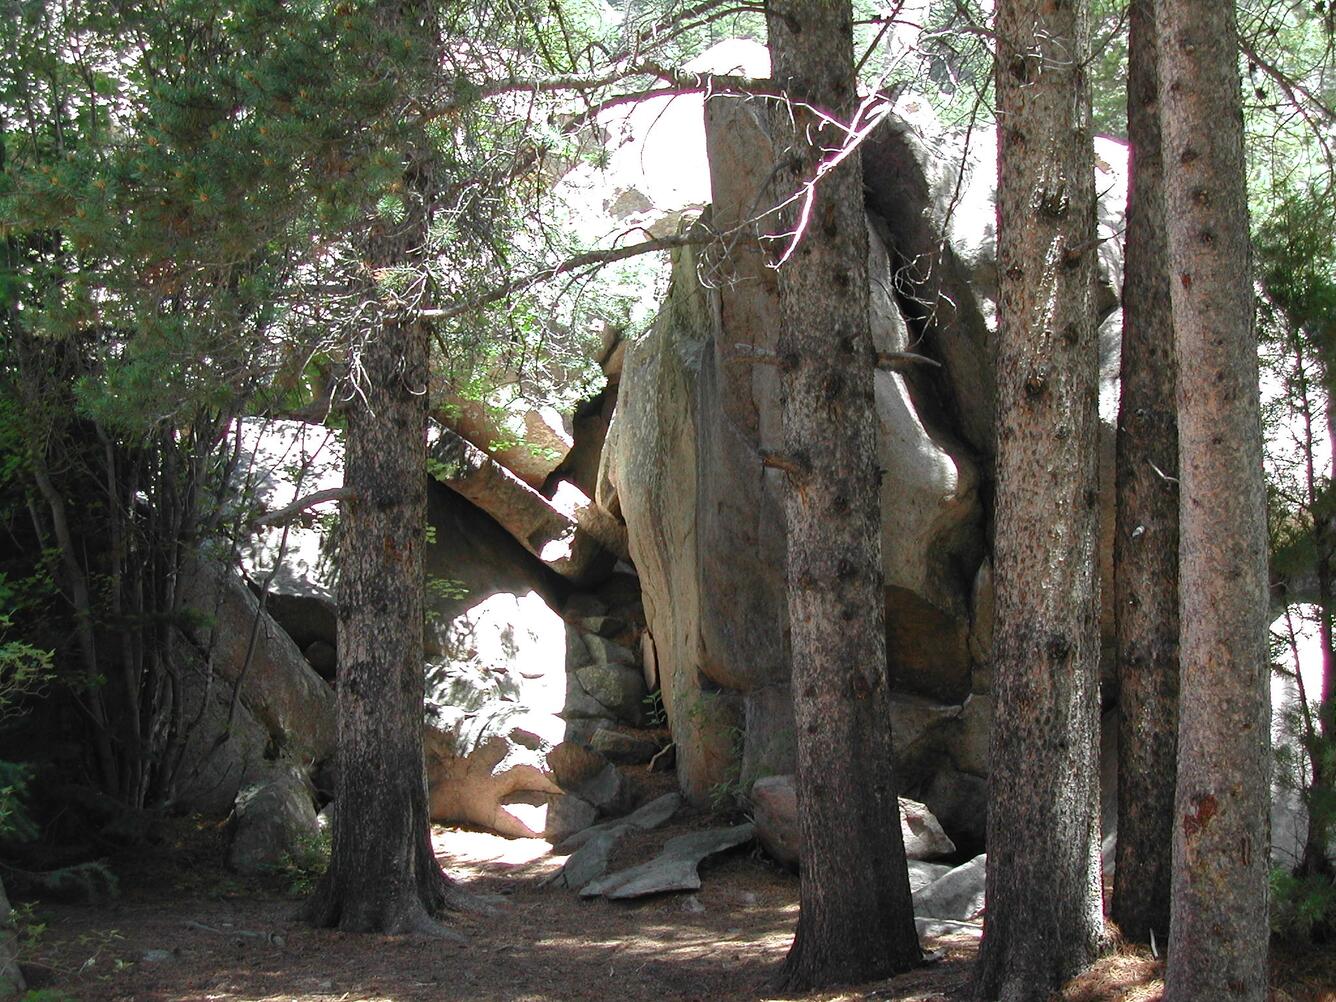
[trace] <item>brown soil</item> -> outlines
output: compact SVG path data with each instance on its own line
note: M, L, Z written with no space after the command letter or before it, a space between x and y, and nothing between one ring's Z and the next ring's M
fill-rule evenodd
M181 825L167 843L115 865L122 878L122 895L101 905L42 902L34 914L49 927L24 958L33 987L61 993L45 1000L165 1002L169 1000L298 1000L304 1002L415 1002L422 1000L504 1000L510 1002L729 1000L796 998L827 1001L863 999L940 1002L967 999L975 943L956 937L924 943L937 959L912 973L890 980L794 997L768 988L790 943L798 912L796 877L745 848L706 864L702 890L630 903L582 900L571 891L543 883L561 864L545 841L508 839L460 829L436 829L435 839L442 864L467 889L505 899L493 915L460 913L450 919L468 942L350 934L309 928L295 918L300 898L232 877L220 868L222 834L217 827ZM1069 1002L1149 1002L1160 997L1159 964L1124 949L1064 993ZM1277 951L1275 1002L1336 1002L1327 974L1336 970L1336 956L1306 954L1307 961ZM629 842L617 852L616 867L647 859L667 838L713 821L696 815ZM167 951L164 959L146 960L146 951Z
M581 899L571 891L543 883L561 864L544 841L506 839L472 830L436 829L435 839L442 864L469 891L504 897L495 915L454 914L449 923L469 938L464 944L419 938L358 935L309 928L295 918L300 899L236 879L219 868L223 837L214 827L179 832L174 844L154 848L149 859L117 861L123 886L120 897L101 906L47 902L36 909L49 928L26 958L34 986L62 991L82 1002L193 1000L300 1000L306 1002L493 1000L524 1002L615 999L636 1002L793 998L766 989L789 945L797 915L797 878L744 848L705 864L701 891L627 903ZM975 944L959 941L928 944L943 953L935 963L891 981L798 997L824 1000L870 998L936 1002L950 998L968 979ZM697 815L628 841L613 858L616 868L649 858L666 839L715 822ZM144 960L150 950L170 951L168 959Z

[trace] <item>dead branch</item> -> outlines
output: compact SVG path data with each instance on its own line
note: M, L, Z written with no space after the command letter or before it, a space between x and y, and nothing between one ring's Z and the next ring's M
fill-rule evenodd
M329 501L350 499L356 496L354 492L344 487L320 490L297 499L282 508L262 514L253 519L250 524L252 528L284 525L302 512L316 505Z

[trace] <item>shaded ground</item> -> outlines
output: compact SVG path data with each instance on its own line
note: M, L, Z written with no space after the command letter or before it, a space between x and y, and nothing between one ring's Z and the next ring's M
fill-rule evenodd
M694 895L668 895L640 902L584 901L568 890L542 884L561 864L539 840L512 840L456 829L438 829L434 837L444 866L471 890L505 897L496 915L458 914L452 924L470 938L465 945L407 937L376 937L310 929L294 919L299 899L272 888L239 882L220 868L222 833L216 829L180 827L170 843L119 863L123 895L101 906L43 903L36 912L49 926L27 958L35 986L84 1002L194 1000L298 1000L302 1002L415 1002L419 1000L505 1000L509 1002L609 999L643 1002L790 998L766 988L789 946L797 915L797 879L746 848L706 864L704 887ZM953 1002L966 998L975 943L955 938L925 943L940 959L897 979L798 997L823 1002L860 999ZM1159 964L1148 957L1125 954L1108 959L1064 993L1068 1002L1152 1002L1160 997ZM1336 1002L1336 951L1277 951L1273 967L1282 988L1272 1002ZM711 822L698 816L641 837L618 853L617 866L643 860L668 838Z
M104 906L46 903L37 910L49 925L32 957L37 986L62 991L82 1001L291 1000L329 1002L445 1000L506 1000L510 1002L592 999L650 1002L772 998L765 986L787 951L797 916L797 879L745 848L706 864L704 887L694 895L669 895L639 902L585 901L566 889L541 884L560 864L545 841L508 839L456 829L437 829L434 839L446 870L473 890L505 897L496 915L456 914L452 924L470 938L465 945L406 937L373 937L310 929L294 919L298 899L234 879L218 868L222 836L215 831L182 832L178 843L122 867L123 895ZM944 943L943 959L907 976L852 992L815 993L802 998L828 1000L870 997L934 1002L948 998L968 979L973 943ZM618 853L614 866L644 860L666 839L710 822L697 817L640 837ZM165 959L145 960L146 951L168 951Z

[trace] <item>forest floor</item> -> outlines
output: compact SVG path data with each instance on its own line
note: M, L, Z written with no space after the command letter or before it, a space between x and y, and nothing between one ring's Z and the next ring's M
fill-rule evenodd
M769 986L790 944L798 912L798 879L746 847L705 864L701 890L626 903L581 899L569 890L543 883L562 863L540 840L512 840L474 831L438 828L433 835L443 866L465 888L505 899L494 915L455 914L449 922L467 942L350 934L309 928L295 917L301 899L278 886L242 882L222 868L224 836L219 827L181 823L165 843L114 864L121 877L121 894L101 905L39 902L27 920L45 922L47 928L21 959L41 1002L164 1002L168 1000L334 1002L414 1002L421 1000L501 1000L517 1002L806 999L953 1002L967 998L976 943L960 936L924 942L935 960L899 978L801 995L776 993ZM1160 997L1160 965L1148 956L1125 952L1107 959L1063 993L1065 1002L1150 1002ZM1336 950L1309 951L1273 957L1273 1002L1336 1002ZM671 836L716 823L706 816L688 816L618 847L614 869L647 859Z

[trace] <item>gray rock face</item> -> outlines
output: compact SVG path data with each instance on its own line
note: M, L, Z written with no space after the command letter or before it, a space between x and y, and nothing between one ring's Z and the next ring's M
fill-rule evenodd
M744 844L755 838L754 825L746 824L730 828L693 832L669 840L660 855L649 862L591 881L580 890L581 897L603 896L615 901L671 891L691 891L699 889L701 882L698 869L704 859Z
M265 611L237 573L201 557L189 565L181 581L183 603L201 616L176 646L181 664L181 695L187 721L186 746L176 780L175 803L181 808L220 818L228 813L242 785L258 778L277 748L279 762L300 766L304 771L333 757L335 730L335 702L332 688L316 674L291 639ZM196 653L201 650L210 652L207 660Z
M279 863L287 856L298 854L303 842L314 839L320 833L312 793L305 777L296 768L278 768L267 776L244 787L237 795L233 819L232 835L228 853L228 865L240 874L259 875Z
M774 352L778 310L773 275L755 249L740 242L725 261L701 260L687 250L678 255L670 297L653 333L628 349L607 472L627 523L630 549L644 582L646 611L670 721L679 746L678 773L688 796L700 802L741 751L743 783L768 772L792 770L791 717L772 696L787 698L788 653L785 647L784 549L778 474L762 465L760 456L780 443L777 371L757 361ZM882 512L892 673L897 688L959 703L970 692L969 593L954 567L977 561L982 545L976 471L968 450L918 404L914 375L879 371L876 388L884 482ZM707 103L707 140L714 191L711 225L724 228L749 214L766 177L766 135L747 104L718 98ZM875 233L872 245L874 343L882 353L904 352L913 340L892 294L891 262ZM696 282L699 272L713 276L716 286L708 292ZM729 737L742 725L741 750Z
M964 922L978 918L985 908L986 855L979 855L967 863L953 869L913 894L915 916Z
M594 837L608 831L621 830L651 830L657 828L671 819L682 806L682 798L677 793L669 793L647 803L623 818L597 825L575 834L557 844L554 851L558 853L575 853Z
M335 702L333 690L314 671L285 631L264 611L240 577L219 564L199 560L182 575L183 604L207 617L206 622L193 628L192 633L198 645L211 652L211 662L222 684L241 684L241 698L279 746L296 758L318 763L333 754L335 735Z
M950 871L952 867L945 864L937 864L915 859L907 860L911 894L929 885Z
M711 787L738 774L743 782L793 769L792 717L789 712L779 474L762 466L761 454L780 447L777 374L771 364L778 328L773 273L743 237L727 251L678 251L669 295L653 331L626 350L619 404L600 472L599 497L614 505L626 520L630 552L642 577L653 656L678 751L678 775L689 798L702 803ZM971 695L988 696L992 590L979 485L992 466L994 415L991 345L997 297L991 136L980 137L967 157L957 138L907 120L892 120L862 150L868 191L873 338L879 352L900 361L877 373L876 390L883 485L882 524L889 666L896 697L922 699L908 727L893 728L905 788L928 790L939 770L980 777L986 773L987 709L982 700L960 711ZM726 232L764 202L770 146L764 124L748 103L717 97L706 102L705 131L713 194L707 225ZM1101 143L1101 235L1113 236L1121 229L1125 148ZM1105 313L1114 309L1122 264L1116 238L1100 248L1106 281ZM1116 317L1101 329L1106 392L1116 374ZM1103 411L1109 420L1115 394L1104 392ZM962 817L978 806L960 803Z

